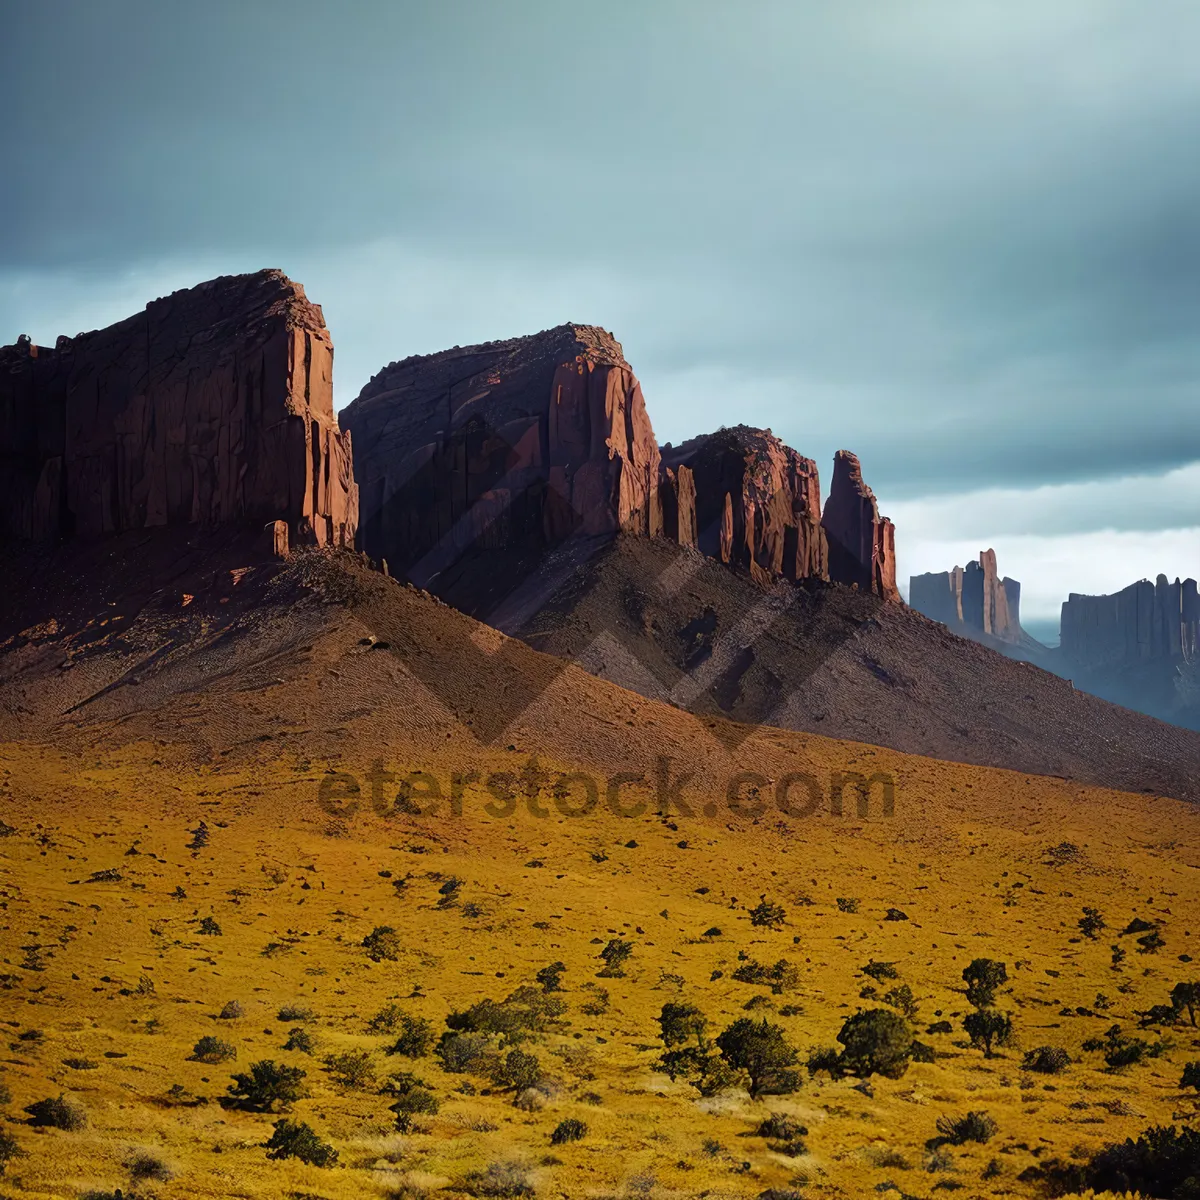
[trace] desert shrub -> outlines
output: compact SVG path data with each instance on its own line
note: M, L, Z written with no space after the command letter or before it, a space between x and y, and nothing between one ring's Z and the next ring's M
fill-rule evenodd
M435 1052L442 1064L442 1068L449 1073L461 1073L472 1072L487 1074L496 1061L497 1053L495 1039L486 1033L474 1032L451 1032L442 1035Z
M511 1200L535 1195L535 1189L528 1169L519 1164L492 1162L483 1172L474 1172L463 1181L462 1187L468 1195L498 1200Z
M1084 916L1078 921L1078 927L1083 935L1095 941L1103 930L1107 927L1098 909L1085 906L1083 910Z
M398 1004L390 1003L377 1012L368 1022L367 1028L369 1032L379 1034L391 1034L396 1031L404 1014L402 1009Z
M918 1011L918 1006L909 984L903 984L889 990L882 998L883 1002L902 1011L907 1018L911 1020L915 1019Z
M231 1020L243 1017L243 1009L239 1002L235 1000L231 1000L225 1004L218 1015L221 1020Z
M716 1045L728 1067L745 1073L749 1080L751 1095L756 1098L765 1093L778 1094L797 1090L800 1085L799 1073L791 1069L798 1060L798 1053L789 1043L784 1029L765 1020L757 1021L745 1016L735 1021L716 1038Z
M316 1040L310 1032L301 1026L291 1028L283 1049L287 1051L299 1052L311 1055L315 1053L317 1046Z
M967 985L966 996L968 1003L977 1008L990 1007L994 1003L996 990L1007 981L1007 971L1004 963L985 958L980 958L972 961L962 972L962 977Z
M304 1095L303 1081L307 1073L302 1069L276 1063L272 1060L261 1060L252 1064L248 1072L235 1074L228 1090L236 1106L254 1111L273 1112L277 1104L285 1109Z
M877 1073L889 1078L900 1078L907 1070L911 1057L913 1036L908 1021L897 1013L884 1009L871 1009L856 1013L845 1021L836 1039L845 1047L840 1057L842 1068L865 1078Z
M521 1091L534 1086L542 1075L541 1064L536 1056L518 1049L509 1050L503 1061L498 1063L492 1073L492 1080L499 1087Z
M433 1025L428 1019L405 1015L401 1019L400 1033L396 1041L386 1052L393 1055L397 1054L411 1058L419 1058L428 1055L434 1043L436 1037Z
M702 1043L706 1040L707 1019L701 1011L693 1005L679 1002L668 1002L664 1004L657 1020L660 1026L660 1037L668 1048L688 1044Z
M363 939L362 946L366 951L369 958L376 962L385 961L395 961L399 959L402 947L398 933L392 926L377 926Z
M872 959L865 966L861 968L862 972L880 983L884 981L898 978L899 973L894 963L877 961Z
M441 884L438 890L439 897L438 908L444 908L452 907L457 904L464 881L458 877L452 876Z
M723 936L722 930L718 927L713 926L706 930L702 935L704 938L715 938Z
M582 1013L591 1016L602 1015L608 1011L610 1000L608 989L593 986L591 997L583 1002L580 1007Z
M552 1145L561 1145L569 1142L578 1141L585 1137L589 1129L585 1122L572 1118L562 1120L551 1134L550 1140Z
M756 1136L772 1140L790 1143L799 1140L808 1134L808 1128L791 1115L779 1113L773 1113L761 1122L756 1131Z
M156 1152L146 1148L135 1148L128 1153L124 1160L124 1164L134 1182L170 1182L174 1177L175 1172L167 1162Z
M325 1057L324 1066L336 1083L343 1087L361 1090L372 1086L376 1083L377 1069L374 1057L368 1050L351 1050Z
M938 1118L936 1126L939 1133L953 1144L960 1145L970 1142L987 1143L997 1132L997 1124L988 1114L978 1111L971 1111L962 1116L945 1116Z
M886 909L884 920L889 922L904 921L909 921L908 915L898 908L890 907Z
M446 1019L447 1027L456 1032L471 1032L501 1035L507 1042L515 1043L534 1033L546 1032L550 1026L560 1021L566 1010L565 1001L536 987L526 986L517 989L502 1001L483 1000L460 1012L452 1012Z
M1061 1048L1048 1046L1041 1046L1027 1052L1022 1063L1023 1069L1046 1074L1058 1074L1065 1070L1071 1063L1071 1059L1067 1051Z
M8 1166L14 1159L23 1156L24 1152L15 1138L6 1131L0 1129L0 1176L4 1175Z
M925 1032L929 1034L947 1034L953 1032L953 1027L950 1021L944 1020L940 1020L929 1025Z
M277 1019L282 1022L309 1022L315 1020L316 1016L312 1009L298 1003L283 1005L278 1011Z
M389 1108L394 1115L396 1131L404 1133L411 1131L413 1117L417 1115L436 1115L440 1106L438 1099L424 1081L408 1073L399 1073L391 1077L383 1090L396 1098Z
M1136 1140L1128 1139L1123 1143L1107 1147L1092 1158L1085 1170L1086 1184L1097 1191L1134 1192L1158 1197L1162 1200L1193 1200L1200 1192L1200 1129L1161 1127L1148 1128Z
M632 944L620 938L614 938L609 941L599 954L605 965L598 973L599 977L612 978L624 977L624 965L632 955L633 949Z
M201 921L198 930L198 934L209 936L222 936L222 930L219 924L212 916L208 916Z
M200 1038L194 1045L192 1055L192 1060L212 1064L217 1064L233 1060L237 1057L237 1050L235 1046L214 1036L208 1035Z
M856 898L837 898L836 903L839 911L849 914L857 914L859 907L859 900Z
M1143 936L1136 939L1139 949L1138 954L1154 954L1166 944L1158 929L1154 929Z
M798 986L800 978L799 969L786 959L781 959L769 967L754 960L746 961L731 974L735 981L757 985L767 985L773 994L779 995Z
M45 1099L32 1103L23 1110L29 1115L31 1124L35 1126L50 1127L70 1132L82 1130L88 1125L86 1111L80 1102L71 1097L61 1094L57 1097Z
M911 1057L913 1062L924 1063L932 1063L936 1061L937 1055L935 1049L927 1044L914 1039L911 1045Z
M781 905L767 900L764 895L758 905L749 912L750 919L752 926L779 929L785 924L787 915L786 911Z
M547 992L561 991L561 978L567 969L561 961L557 961L538 971L535 976L535 980Z
M1153 1025L1174 1025L1179 1021L1181 1014L1177 1008L1170 1004L1158 1004L1152 1006L1146 1011L1140 1014L1139 1025L1144 1028Z
M1011 1016L993 1009L984 1007L967 1014L963 1021L963 1026L973 1046L983 1049L986 1058L994 1057L995 1047L1010 1045L1013 1039L1013 1029Z
M813 1049L809 1054L806 1064L809 1073L814 1076L821 1071L827 1072L832 1079L839 1079L844 1076L845 1070L840 1053L836 1047L819 1047Z
M1172 989L1170 996L1173 1007L1181 1014L1186 1008L1190 1022L1193 1026L1197 1025L1197 1011L1200 1007L1200 982L1179 982Z
M296 1122L286 1118L274 1123L272 1136L265 1145L268 1151L267 1158L275 1160L295 1158L309 1165L328 1167L336 1165L338 1161L338 1152L330 1145L322 1140L306 1122Z

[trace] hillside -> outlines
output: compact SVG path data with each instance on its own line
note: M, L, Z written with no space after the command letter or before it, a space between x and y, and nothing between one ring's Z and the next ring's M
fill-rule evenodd
M14 563L23 633L0 630L3 985L8 1133L22 1150L3 1179L23 1196L77 1196L93 1189L167 1198L524 1195L690 1197L929 1195L957 1182L973 1194L1030 1196L1107 1143L1196 1113L1177 1081L1199 1042L1185 1015L1139 1031L1137 1018L1195 972L1190 956L1200 895L1200 826L1194 807L1161 796L1133 795L764 727L747 731L634 694L512 640L338 552L266 559L249 539L195 537L162 582L172 538L145 531L78 552L40 551ZM710 1096L661 1072L658 1015L667 1001L696 1005L715 1034L745 1015L777 1023L803 1062L861 1008L905 1009L935 1061L912 1063L899 1079L803 1071L799 1090L754 1099L739 1085ZM446 1017L485 999L501 1001L559 961L564 1005L519 1045L538 1060L530 1093L491 1081L494 1038L463 1071L434 1056L385 1055L408 1016L446 1034ZM232 1075L268 1058L307 1072L289 1118L309 1123L340 1155L334 1169L269 1158L264 1146L281 1116L223 1106ZM1006 962L1008 979L996 997L1021 1042L987 1057L964 1036L963 967L979 956ZM396 1071L418 1075L438 1104L399 1133L380 1086ZM75 1131L29 1127L19 1116L26 1105L64 1092L82 1104L88 1123ZM998 1126L987 1144L938 1142L937 1120L984 1110ZM890 776L895 807L885 816L880 777L861 817L851 788L835 816L835 775ZM1089 1045L1117 1024L1152 1056L1115 1070ZM1045 1044L1065 1049L1073 1063L1058 1077L1022 1069L1023 1052ZM660 775L664 757L671 781L691 776L666 812L654 788L616 775ZM394 779L372 804L374 761L396 775L425 771L396 804ZM192 1048L204 1036L230 1044L236 1060L195 1062ZM633 946L627 961L603 977L601 953L614 938ZM773 985L736 981L734 972L784 961ZM1161 946L1146 953L1126 927L1136 918L1159 931ZM1098 908L1109 928L1093 941L1078 930L1086 906ZM551 1134L567 1119L586 1125L582 1139L552 1145ZM794 773L812 775L821 803L807 816L795 806L810 786ZM750 920L762 896L783 907L766 926Z

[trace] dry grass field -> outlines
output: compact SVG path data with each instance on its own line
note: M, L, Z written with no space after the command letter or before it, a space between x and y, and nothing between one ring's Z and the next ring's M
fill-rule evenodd
M711 814L616 816L602 802L588 815L561 816L549 788L508 815L489 816L480 784L463 788L461 812L381 813L318 802L318 785L333 762L277 753L200 763L148 741L85 751L24 742L0 744L0 1085L8 1095L0 1127L21 1149L0 1180L0 1195L324 1198L532 1194L549 1197L754 1197L768 1190L811 1197L1039 1195L1038 1168L1077 1161L1150 1125L1195 1121L1200 1097L1178 1087L1184 1063L1200 1058L1200 1032L1187 1021L1139 1029L1139 1015L1200 973L1200 814L1187 805L787 734L812 765L891 769L901 781L894 815L786 817L769 805L760 817L731 812L714 786ZM508 996L560 961L563 1012L519 1044L539 1060L532 1094L494 1084L485 1066L451 1074L436 1056L386 1055L398 1036L369 1028L378 1013L426 1018L440 1038L452 1011ZM754 1099L740 1086L709 1096L661 1072L658 1015L668 1001L695 1004L713 1036L740 1017L766 1018L786 1030L804 1077L798 1091ZM812 1049L834 1045L844 1020L904 984L911 990L914 1032L937 1056L898 1077L839 1078L803 1068ZM304 1070L303 1095L289 1110L338 1151L336 1167L269 1158L265 1146L280 1115L228 1106L230 1078L264 1058ZM1007 964L995 1007L1012 1015L1016 1041L989 1058L964 1035L964 966L982 956ZM439 1102L399 1133L382 1087L398 1071L418 1075ZM441 771L519 771L526 760L519 751L472 752L453 739ZM79 1101L87 1123L74 1131L29 1125L25 1106L62 1093ZM1148 1044L1149 1058L1115 1070L1085 1044L1115 1026ZM997 1126L987 1143L938 1144L938 1118L984 1111ZM1056 1076L1023 1069L1025 1051L1045 1045L1066 1049L1072 1064ZM748 961L771 964L790 962L781 991L731 978ZM770 1114L788 1114L808 1131L788 1145L761 1135ZM633 946L622 973L601 978L601 952L613 938ZM204 1036L230 1043L236 1060L195 1062L192 1048ZM750 913L763 896L785 910L778 928L752 924ZM1126 928L1136 917L1159 930L1162 946L1148 952ZM1078 929L1086 906L1098 909L1107 927L1090 939ZM587 1126L581 1139L553 1144L554 1130L571 1118ZM381 925L395 931L374 962L363 941ZM894 964L895 979L874 980L862 971L872 961ZM356 1078L340 1080L328 1060L347 1052L366 1052L342 1063ZM310 1036L309 1052L285 1048L299 1028ZM378 751L399 771L404 751L381 744Z

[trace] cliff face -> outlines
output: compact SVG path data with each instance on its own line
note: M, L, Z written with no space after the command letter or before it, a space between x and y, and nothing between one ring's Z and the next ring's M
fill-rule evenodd
M361 548L425 587L438 577L468 611L478 613L479 582L460 585L467 550L536 552L562 544L574 534L662 536L747 571L758 581L831 579L895 600L893 528L879 513L851 455L825 514L848 537L835 575L821 508L817 467L767 431L740 426L661 448L656 443L639 384L613 335L595 327L568 324L539 334L405 359L383 369L341 415L357 446L356 471L362 499ZM496 572L514 565L511 553L507 564L493 555Z
M820 495L817 465L784 444L769 431L739 426L691 439L677 447L663 446L663 460L671 471L691 471L694 478L698 548L711 557L746 568L760 582L780 576L790 579L828 579L828 549L820 521Z
M984 634L1012 644L1021 644L1029 640L1020 626L1020 584L1017 580L999 577L994 549L981 552L978 561L969 562L965 569L957 566L950 572L931 573L910 577L909 605L932 619L942 622L965 636Z
M276 270L219 278L150 303L144 312L100 331L60 339L52 350L22 340L0 350L0 533L21 538L88 537L164 525L286 521L293 541L353 545L358 516L349 436L340 432L332 405L332 344L319 307L308 302L301 287Z
M1169 581L1161 574L1154 585L1144 579L1113 595L1091 596L1072 593L1061 609L1061 649L1068 663L1088 671L1152 662L1195 663L1200 653L1200 600L1195 579Z
M342 416L358 447L357 470L363 504L362 547L405 573L434 574L467 548L509 549L553 546L575 533L590 535L624 532L652 536L663 531L664 508L660 488L669 487L672 524L676 532L690 528L688 480L664 478L658 449L637 380L613 337L599 328L569 324L532 336L409 358L390 365L375 376Z
M894 525L886 518L880 516L875 496L862 477L861 466L856 456L848 451L839 451L835 457L833 481L821 522L828 541L829 578L835 582L857 586L860 591L869 591L887 600L898 601L900 597L896 583L895 566Z

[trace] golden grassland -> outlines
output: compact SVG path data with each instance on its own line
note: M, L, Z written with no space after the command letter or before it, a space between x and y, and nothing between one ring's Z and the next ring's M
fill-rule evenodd
M136 1184L138 1197L342 1197L460 1194L488 1163L523 1163L540 1196L755 1196L773 1186L822 1197L1038 1194L1017 1175L1048 1158L1077 1159L1153 1124L1195 1120L1198 1102L1177 1087L1183 1063L1200 1057L1200 1032L1185 1023L1168 1032L1173 1046L1149 1063L1114 1073L1081 1045L1116 1024L1137 1033L1137 1012L1166 1001L1172 983L1196 977L1200 940L1200 814L1184 804L943 763L911 770L892 817L746 815L617 817L602 806L585 817L487 816L480 793L468 791L462 815L329 815L315 801L325 764L286 759L221 767L166 765L142 745L77 757L39 745L0 746L0 973L0 1082L12 1094L0 1124L25 1150L0 1181L0 1195L62 1198L132 1186L125 1161L141 1146L171 1166L172 1180ZM833 1043L844 1019L862 1006L868 960L892 961L920 1004L915 1029L939 1056L896 1080L808 1077L796 1094L752 1101L744 1091L708 1098L658 1072L657 1015L668 999L700 1006L718 1032L760 995L801 1053ZM366 1022L387 1003L436 1022L484 997L500 999L555 959L563 961L567 1025L529 1045L557 1084L542 1111L524 1111L486 1079L442 1073L435 1059L386 1058ZM231 1073L265 1057L305 1068L310 1092L293 1110L339 1150L340 1165L327 1169L266 1158L273 1117L222 1106ZM1059 1077L1022 1071L1020 1047L988 1059L963 1036L962 968L977 956L1006 961L1010 978L998 1004L1013 1014L1021 1047L1063 1046L1076 1062ZM376 1052L380 1073L410 1069L432 1084L442 1107L399 1135L379 1090L340 1089L322 1067L325 1054L358 1047ZM929 1170L937 1118L973 1110L989 1112L999 1129L989 1144L945 1148ZM79 1132L33 1129L22 1117L26 1104L65 1091L84 1104L89 1124ZM730 980L741 956L796 964L799 984L783 996ZM769 1112L792 1113L808 1127L807 1153L793 1158L771 1150L756 1128ZM317 1055L282 1050L291 1027L276 1014L293 1002L311 1010ZM623 978L597 978L602 944L619 935L635 946ZM238 1060L218 1067L188 1060L196 1040L208 1034L234 1042ZM378 925L394 927L402 945L398 961L371 962L361 942ZM1159 924L1166 945L1149 955L1119 933L1134 916ZM785 906L787 923L778 931L751 926L748 913L763 895ZM568 1116L587 1123L582 1141L551 1146L550 1132ZM1098 907L1110 927L1095 941L1077 931L1084 906ZM452 875L464 881L456 904L441 904L440 884ZM582 1011L602 987L609 1007L597 1016ZM494 754L483 766L513 770L513 755ZM200 820L208 826L207 846L188 848ZM221 1008L236 999L244 1015L222 1021ZM951 1034L922 1032L939 1019L952 1022ZM220 936L198 932L206 916L219 924ZM1114 969L1110 945L1129 951Z

